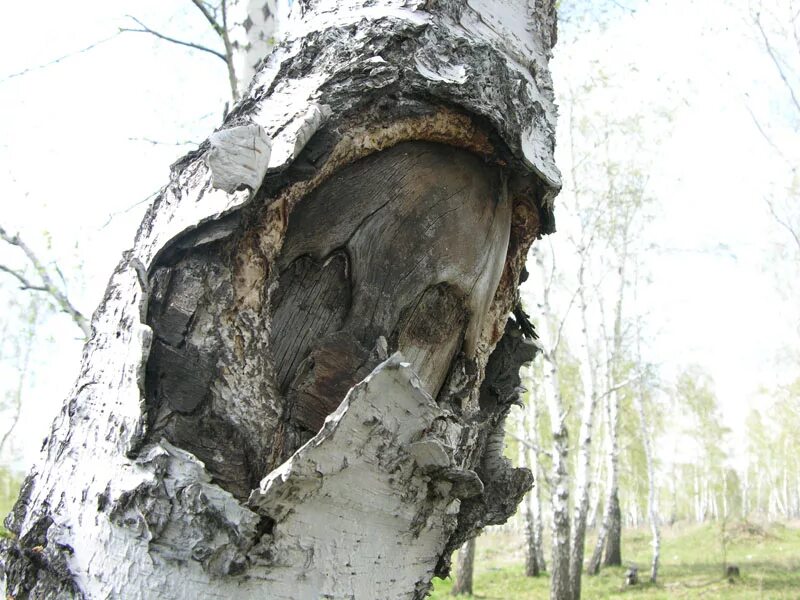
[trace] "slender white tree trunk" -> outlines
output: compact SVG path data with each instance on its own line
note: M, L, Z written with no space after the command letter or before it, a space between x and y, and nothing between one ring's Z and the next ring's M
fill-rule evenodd
M742 514L743 518L747 519L751 511L750 500L750 473L751 467L749 461L748 461L745 468L741 486L742 502Z
M518 397L519 365L531 359L535 348L507 318L518 299L518 284L532 239L552 230L552 201L559 184L552 158L555 108L546 64L555 39L555 6L548 0L511 0L498 12L496 3L414 0L297 0L286 38L260 67L244 99L231 110L221 130L173 167L171 179L146 215L131 249L115 271L94 320L80 375L6 524L14 537L0 541L0 587L6 596L44 598L423 598L434 575L447 575L451 552L485 526L506 520L533 482L529 472L512 468L502 455L504 418Z
M581 581L583 569L586 526L589 506L591 482L589 478L591 463L592 438L596 407L598 399L597 388L597 377L589 334L588 314L584 276L585 265L583 263L579 270L579 293L584 355L581 361L581 371L584 388L584 394L578 442L577 466L570 548L570 580L572 591L571 595L574 600L579 600L581 593Z
M473 580L476 542L475 538L471 538L461 546L458 552L457 558L455 582L452 589L452 595L473 595Z
M551 424L551 434L553 438L551 484L552 525L551 530L552 539L551 578L551 599L562 600L571 596L571 587L569 578L570 548L569 490L570 482L568 468L568 434L566 424L566 414L558 387L558 369L555 362L550 362L545 367L545 384L549 389L546 393Z
M695 520L698 524L703 522L703 512L702 493L701 489L698 468L695 464L693 467L693 491L695 515Z
M538 432L540 398L535 390L531 390L527 407L523 409L522 416L519 422L519 436L521 440L519 459L520 467L528 467L534 475L534 486L523 501L523 514L526 543L526 565L525 570L526 576L536 577L546 570L546 563L544 555L542 509L540 491L542 487L542 472L539 461L540 443Z
M549 297L550 285L541 253L536 253L537 267L541 275L544 289L543 294L542 313L545 321L540 329L541 342L545 349L544 380L543 390L549 412L552 440L552 467L550 479L552 519L551 526L551 588L550 595L553 600L563 600L570 597L571 587L569 578L570 546L569 492L570 488L568 451L569 441L566 420L567 413L560 390L558 361L556 353L558 343L550 329L554 321Z
M587 517L587 528L597 528L597 515L599 511L600 504L602 493L602 481L604 461L600 460L596 460L595 469L592 478L593 484L590 490L591 494L590 498L589 509Z
M588 566L588 573L593 575L599 572L604 548L608 557L607 543L614 534L615 521L619 519L618 479L618 398L615 392L607 393L605 402L609 449L607 456L607 471L606 494L604 501L604 514L593 553Z
M290 0L226 0L228 32L237 82L237 88L240 96L245 94L250 83L257 71L259 63L270 53L289 23Z
M660 553L660 517L658 507L658 495L652 441L640 385L639 393L633 394L634 404L639 416L645 454L648 482L648 493L647 497L648 515L652 537L652 555L650 581L656 584L658 572Z
M517 433L520 440L518 455L518 467L523 468L529 468L534 475L534 487L524 498L521 507L523 522L523 532L525 540L525 550L526 554L525 567L525 576L534 577L539 576L540 570L536 545L536 523L534 519L533 506L538 485L538 473L534 469L528 457L532 454L530 447L536 445L534 441L536 438L524 412L519 420ZM528 403L532 404L535 402L532 398Z
M532 541L537 565L540 572L547 571L544 549L544 525L541 494L543 478L542 479L543 469L541 465L538 449L529 453L531 461L530 468L535 478L534 488L530 491L530 502L533 531ZM529 420L528 429L537 448L540 446L539 436L540 408L541 399L538 392L533 392L527 410Z

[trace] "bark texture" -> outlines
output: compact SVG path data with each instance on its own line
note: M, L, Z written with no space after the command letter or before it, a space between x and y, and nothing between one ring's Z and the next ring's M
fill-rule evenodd
M510 318L527 250L536 236L552 231L552 201L560 183L552 160L554 111L547 61L556 36L553 2L413 1L323 1L295 3L286 40L263 62L243 99L206 143L173 166L171 180L148 212L130 249L116 270L94 319L78 380L6 525L15 536L0 547L0 584L13 598L236 598L356 597L421 598L435 575L447 575L451 552L484 527L507 519L532 483L530 471L512 468L502 455L504 419L519 393L519 368L536 350Z
M227 13L226 17L231 55L236 77L238 92L244 94L251 80L258 70L258 65L269 53L275 45L285 25L289 12L289 2L285 0L226 0Z
M584 256L579 271L579 291L578 291L585 358L585 362L581 362L581 378L584 383L584 393L578 441L577 469L570 546L570 576L573 600L579 600L581 596L581 587L585 548L585 539L592 481L590 477L592 441L596 408L598 401L596 368L589 337L588 304L586 295Z

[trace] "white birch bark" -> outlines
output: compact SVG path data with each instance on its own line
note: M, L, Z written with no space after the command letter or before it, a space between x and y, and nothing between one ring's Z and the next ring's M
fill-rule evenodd
M526 413L528 424L526 428L536 448L531 450L528 455L530 459L530 467L535 479L534 487L529 493L532 527L532 542L537 566L540 573L547 570L544 549L544 525L541 494L544 482L543 471L539 455L540 450L539 427L541 397L540 397L537 386L533 389Z
M596 574L599 570L601 553L605 546L605 557L604 564L609 565L621 564L621 552L620 548L621 536L620 510L618 486L619 482L619 390L622 384L620 380L619 368L622 352L623 339L622 326L626 269L628 257L628 231L629 223L624 223L622 230L622 247L620 253L620 265L618 271L617 293L615 305L611 348L607 348L607 379L608 385L605 402L608 438L607 481L604 514L594 551L588 569L589 574Z
M606 458L607 468L606 494L604 501L604 514L598 534L598 538L588 568L588 573L593 575L599 572L602 554L607 542L614 517L615 497L618 487L618 399L615 391L606 395L605 404L608 435L608 450Z
M518 455L518 464L520 468L528 468L534 474L534 487L524 498L521 507L523 522L523 532L525 540L525 575L531 577L538 577L545 566L539 561L543 553L541 545L541 511L538 491L540 486L537 464L536 451L531 449L538 447L538 436L536 436L536 420L532 426L524 409L519 421L517 433L520 441ZM532 396L529 402L529 406L535 406L536 401Z
M290 2L286 0L226 0L228 30L239 94L244 95L258 68L259 63L269 55L286 28L290 10Z
M601 460L596 460L595 470L591 480L596 484L591 486L589 508L587 516L587 528L593 528L597 527L597 515L599 510L602 490L602 479L604 462Z
M660 519L658 505L657 483L655 475L654 459L651 435L640 389L638 393L633 395L634 404L639 417L645 454L648 482L648 493L647 497L648 509L648 517L650 525L652 538L652 555L650 581L655 584L657 579L660 555Z
M458 553L456 571L456 578L452 590L453 595L473 595L473 581L476 541L474 537L463 544Z
M572 590L571 595L574 600L579 600L581 593L581 583L584 558L585 536L589 506L591 482L589 478L591 463L592 438L596 407L598 399L597 388L597 376L589 338L588 307L585 290L585 258L582 256L582 264L579 270L579 297L583 338L584 354L580 362L584 393L578 441L577 467L570 547L570 579Z
M545 349L543 353L545 361L543 391L549 414L552 438L552 469L550 478L552 515L551 528L551 584L550 595L553 600L561 600L570 597L571 589L569 576L570 558L570 533L569 500L570 487L568 458L569 442L566 421L567 412L560 392L558 360L556 356L558 341L550 329L554 320L549 297L550 285L541 253L535 253L537 266L542 278L543 295L542 312L544 323L540 330L541 343Z
M447 574L451 551L486 525L507 519L531 483L530 473L512 469L501 455L504 416L517 397L519 363L532 353L513 335L503 335L528 248L534 237L552 230L552 201L559 184L552 156L555 113L547 63L555 37L553 4L549 0L490 2L321 0L295 2L287 37L260 68L242 101L230 112L222 129L173 167L171 180L146 215L134 244L112 276L104 301L95 313L79 377L6 524L15 537L0 542L0 588L10 597L63 598L370 598L422 598L435 574ZM397 345L411 354L408 364L398 355L358 376L346 396L326 397L336 407L313 437L285 458L285 398L276 393L275 373L282 363L271 354L271 291L280 286L276 269L294 209L342 169L375 152L417 140L453 146L507 170L507 186L496 200L499 234L475 281L481 300L469 305L462 346L453 346L443 368L448 380L439 388L424 367L437 359L410 342ZM188 363L172 373L177 385L199 384L226 418L227 430L187 432L208 452L205 460L155 434L166 420L194 412L203 398L189 393L165 412L148 402L154 381L147 362L165 341L154 335L153 307L185 330L200 351L214 338L221 344L212 359ZM211 470L237 466L214 449L234 454L261 479L244 494L231 492ZM192 293L183 300L222 308L219 315L187 313L168 296L175 285ZM215 270L222 246L236 251L230 270ZM386 359L387 338L378 335L371 355ZM199 271L169 269L196 259ZM199 287L191 279L197 272L209 275ZM442 281L453 275L441 266Z

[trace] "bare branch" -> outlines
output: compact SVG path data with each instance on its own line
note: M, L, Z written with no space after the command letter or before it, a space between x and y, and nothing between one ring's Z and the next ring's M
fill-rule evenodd
M108 37L95 42L83 48L66 54L45 63L35 66L26 68L21 71L11 74L0 80L0 84L14 78L25 75L31 72L43 69L61 62L72 57L89 51L117 37L121 33L118 32Z
M616 392L641 379L642 375L640 372L629 378L610 387L601 394L598 398L602 399Z
M543 448L524 439L507 430L505 434L512 438L524 446L540 455L544 455L552 458L552 452Z
M232 97L234 102L239 100L239 94L233 56L233 48L228 35L227 24L227 8L226 1L222 0L221 6L222 16L222 24L219 23L203 0L192 0L193 4L198 8L212 27L222 40L225 48L225 53L223 57L227 66Z
M20 248L34 268L43 285L30 285L27 279L7 267L1 269L9 273L23 283L27 289L45 292L53 299L61 310L69 315L80 328L87 339L91 333L89 321L74 306L60 289L55 286L45 267L35 254L22 240L18 235L10 236L1 225L0 228L0 237L9 244Z
M47 287L35 285L21 273L2 264L0 264L0 271L8 273L17 279L21 285L21 290L38 291L48 292Z
M156 190L149 195L143 199L131 205L124 209L115 212L109 213L108 218L104 224L99 229L105 229L116 217L129 212L138 206L147 202L151 200L157 196L160 190Z
M222 38L224 43L227 60L229 79L232 93L232 97L235 102L239 100L238 82L235 70L233 48L228 35L227 10L227 4L226 0L221 0L221 8L223 21L222 25Z
M555 341L553 345L552 352L555 353L559 347L562 337L563 330L567 321L569 314L580 291L581 287L578 287L572 296L565 311L558 327L556 336Z
M211 25L215 32L224 40L225 35L225 31L223 27L219 24L209 9L206 5L202 0L192 0L193 4L198 8L207 20Z
M191 145L198 146L201 144L192 140L181 141L171 142L167 142L153 139L145 137L129 137L128 140L131 141L148 143L152 145L172 145L176 146Z
M777 212L773 203L769 198L764 198L770 212L777 223L787 230L793 238L800 251L800 234L795 227L794 227Z
M130 15L126 15L139 25L141 29L127 28L120 28L119 32L131 32L148 33L158 38L175 44L184 46L212 54L227 63L228 61L225 55L213 49L197 44L176 39L151 29L145 25L138 19Z
M749 105L745 104L746 109L750 115L753 122L759 132L768 144L780 157L784 161L794 170L796 167L785 155L768 134L759 121Z
M754 15L754 21L760 33L767 52L786 88L797 110L800 111L800 102L790 81L779 58L775 52L770 42L769 38L762 25L759 12Z

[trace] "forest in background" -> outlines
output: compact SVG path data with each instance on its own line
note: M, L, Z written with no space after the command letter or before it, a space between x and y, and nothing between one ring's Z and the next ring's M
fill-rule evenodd
M684 252L671 246L668 214L675 199L669 182L680 175L666 169L664 151L681 130L684 112L700 96L703 82L656 71L645 59L615 47L621 29L636 26L636 16L649 3L562 2L560 36L553 69L560 113L557 155L565 186L557 200L557 232L534 246L522 302L537 330L541 354L524 374L525 406L516 411L507 436L508 455L533 470L537 484L522 505L517 523L526 540L528 572L561 570L572 582L583 568L625 562L626 550L617 551L623 528L652 527L656 541L659 527L689 522L790 521L800 518L800 365L797 342L800 337L800 180L796 167L800 162L800 15L791 0L757 4L719 3L747 36L741 40L761 59L759 75L772 83L768 90L746 88L756 80L738 80L741 107L760 147L741 150L762 153L771 170L754 170L761 194L715 218L762 219L772 226L756 259L766 271L779 314L767 315L781 322L790 343L776 339L770 358L777 373L756 390L742 390L739 397L722 396L710 366L679 347L658 346L659 337L694 309L691 305L669 313L659 298L665 285L691 287L699 300L715 282L681 279L682 264L665 271L663 257L682 253L682 261L702 261L729 251L723 240L713 238L714 226L687 212L684 219L709 229L709 245ZM23 472L22 450L41 442L19 423L25 407L58 390L64 393L74 375L92 301L82 288L103 286L86 280L91 259L78 236L67 230L23 228L15 222L3 222L0 289L5 304L0 351L0 512L5 513L16 495ZM757 315L743 314L730 325L743 349L761 335ZM51 369L55 356L61 364L65 382L55 383ZM729 415L744 401L750 404L740 420ZM742 295L754 284L743 277ZM46 68L69 69L69 61ZM129 219L136 223L144 202Z

